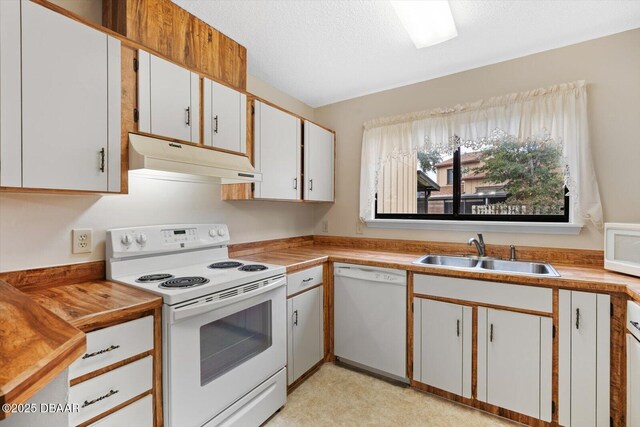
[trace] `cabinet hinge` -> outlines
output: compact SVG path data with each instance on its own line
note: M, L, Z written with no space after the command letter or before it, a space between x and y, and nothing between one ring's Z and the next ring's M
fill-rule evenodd
M555 338L556 336L556 327L554 324L552 327L552 338Z
M137 58L133 58L133 68L135 72L137 72L139 68L139 63Z
M552 413L553 415L556 411L556 405L555 401L552 401Z
M411 306L411 312L414 313L414 304L412 301Z
M138 109L134 109L133 113L134 121L135 122L137 123L139 119L139 113Z
M610 317L613 317L614 313L614 307L613 303L610 303Z
M251 183L251 190L252 192L255 191L255 183Z
M251 107L251 114L254 115L255 113L255 107L253 104Z

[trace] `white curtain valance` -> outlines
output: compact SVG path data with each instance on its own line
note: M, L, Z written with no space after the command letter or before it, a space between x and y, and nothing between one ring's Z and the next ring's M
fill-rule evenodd
M586 82L578 81L534 90L481 100L449 108L442 108L373 120L364 123L361 164L360 205L360 216L362 220L372 219L374 215L373 208L379 172L383 163L392 158L415 155L417 151L426 151L436 148L448 147L453 151L458 144L482 145L482 141L490 139L496 132L514 136L520 140L544 133L561 144L567 174L565 178L570 194L572 219L576 223L590 222L601 228L603 219L598 186L595 176L588 135Z

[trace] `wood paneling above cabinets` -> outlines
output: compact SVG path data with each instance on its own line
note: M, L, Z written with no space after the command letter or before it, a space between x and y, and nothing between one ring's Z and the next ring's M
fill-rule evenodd
M103 0L103 25L144 46L176 62L203 74L224 82L242 91L246 90L246 48L234 41L168 0Z

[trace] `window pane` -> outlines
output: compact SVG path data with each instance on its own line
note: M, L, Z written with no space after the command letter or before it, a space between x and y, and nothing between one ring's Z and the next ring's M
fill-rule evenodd
M530 138L520 142L514 137L506 136L484 146L472 148L461 147L461 197L459 213L477 215L563 215L564 205L564 182L561 163L561 147L549 138Z
M200 327L200 358L201 386L205 385L248 360L264 351L272 345L271 315L271 301L267 301Z

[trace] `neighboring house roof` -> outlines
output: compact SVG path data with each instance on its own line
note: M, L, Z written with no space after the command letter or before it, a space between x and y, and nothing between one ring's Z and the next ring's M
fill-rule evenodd
M422 171L418 169L417 173L418 185L418 190L424 191L425 190L432 190L439 191L440 187L435 181L430 178Z
M460 159L462 164L474 163L479 162L482 154L481 152L473 152L471 153L466 153L462 154ZM440 168L453 165L453 157L445 160L435 165L437 169Z

